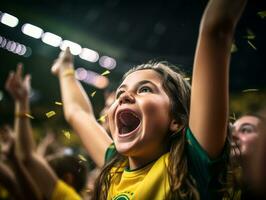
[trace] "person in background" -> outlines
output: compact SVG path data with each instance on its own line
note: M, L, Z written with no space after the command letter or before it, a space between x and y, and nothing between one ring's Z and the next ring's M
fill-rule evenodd
M15 123L14 127L15 137L15 152L23 164L34 181L36 185L45 199L58 200L64 199L65 200L80 200L81 198L74 189L58 178L58 177L45 159L36 152L36 145L33 136L30 119L30 103L29 99L30 89L30 75L23 77L22 72L22 64L18 64L16 71L14 72L11 71L6 81L6 89L10 94L13 98L15 103Z
M15 152L15 140L13 131L10 126L4 125L0 130L0 148L1 146L0 157L0 199L18 199L25 200L23 199L36 200L42 200L43 198L39 189L36 185L29 173Z
M255 199L260 198L254 188L254 182L253 182L255 174L253 170L254 164L254 158L258 153L258 148L259 138L262 137L263 139L263 130L261 126L263 125L263 118L261 115L254 113L249 113L244 115L243 115L237 119L234 123L232 127L232 147L231 156L234 163L235 161L237 168L235 169L236 177L236 184L240 186L241 190L241 199ZM258 169L259 171L259 166L257 165Z

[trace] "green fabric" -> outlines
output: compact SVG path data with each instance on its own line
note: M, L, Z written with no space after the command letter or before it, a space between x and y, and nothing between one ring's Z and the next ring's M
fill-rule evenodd
M114 144L111 144L108 148L106 152L105 153L105 163L109 162L115 155L117 152L115 148Z
M217 192L221 185L220 185L218 176L223 169L224 171L224 163L227 159L227 156L223 150L222 154L215 159L210 159L207 153L200 145L193 135L190 129L188 127L185 131L187 143L186 148L187 155L188 161L188 166L189 172L196 182L197 188L200 195L200 199L205 200L213 200L220 199ZM107 150L105 156L105 163L109 162L114 156L117 152L113 143Z
M186 129L186 137L188 144L186 147L186 150L188 154L188 166L189 172L195 180L197 185L198 190L200 194L201 199L208 200L216 199L220 199L219 195L218 195L217 191L221 186L219 182L219 176L221 172L225 169L224 165L227 158L225 151L222 152L220 156L215 159L210 159L207 153L200 145L193 135L190 129Z

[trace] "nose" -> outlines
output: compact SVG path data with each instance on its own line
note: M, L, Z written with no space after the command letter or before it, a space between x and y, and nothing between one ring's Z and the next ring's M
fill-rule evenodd
M123 104L130 104L135 102L135 98L130 92L126 91L124 93L120 95L119 99L119 103L120 105Z

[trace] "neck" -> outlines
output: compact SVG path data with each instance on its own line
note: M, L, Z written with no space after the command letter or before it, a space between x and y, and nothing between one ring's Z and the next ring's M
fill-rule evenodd
M163 149L161 150L153 153L149 153L144 156L128 156L129 162L129 166L130 170L133 170L141 168L147 165L152 162L157 160L159 158L168 151L165 150Z

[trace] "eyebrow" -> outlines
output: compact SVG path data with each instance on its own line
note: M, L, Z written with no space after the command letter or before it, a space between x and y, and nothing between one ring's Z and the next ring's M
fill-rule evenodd
M250 123L243 123L243 125L242 123L240 127L247 126L251 126L255 128L256 126Z
M154 86L155 87L157 87L157 85L152 82L148 80L143 80L139 82L134 86L137 87L138 87L145 84L149 84L148 83ZM124 88L127 88L127 85L123 84L124 85L120 85L117 90Z

